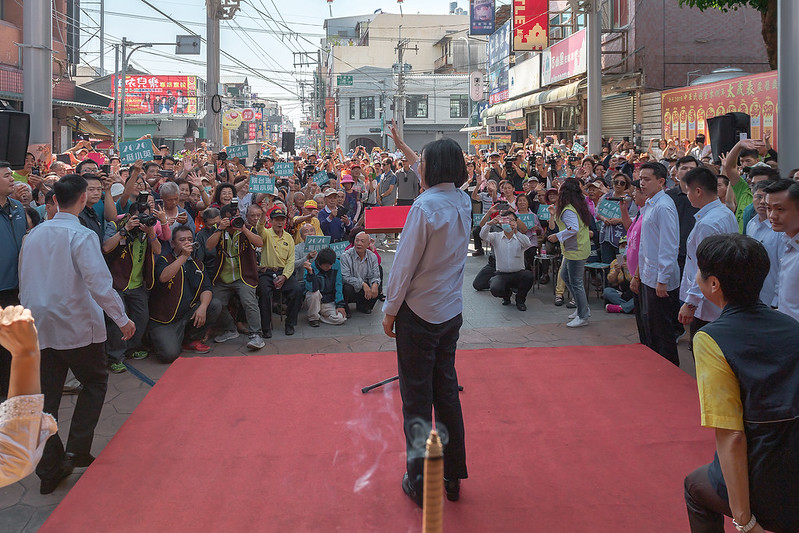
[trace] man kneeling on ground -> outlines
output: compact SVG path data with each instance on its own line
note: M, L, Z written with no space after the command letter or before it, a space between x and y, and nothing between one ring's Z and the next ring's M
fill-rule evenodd
M364 232L360 232L355 237L353 247L348 249L343 253L340 261L343 280L343 293L345 301L345 311L349 314L349 304L354 302L358 311L363 313L370 314L377 300L379 291L380 275L377 257L368 247L370 243L370 236Z
M496 272L490 282L490 291L493 296L503 298L502 305L510 305L512 289L516 288L516 306L521 311L526 311L526 297L534 282L534 272L524 269L524 251L531 246L530 240L525 233L519 233L517 215L512 211L506 209L488 223L485 215L481 222L480 238L488 242L493 246L496 259ZM490 232L490 226L501 224L503 232Z
M150 321L149 326L150 336L158 358L161 362L170 363L178 358L182 350L198 353L207 353L211 349L203 342L210 325L216 321L221 311L221 302L212 298L213 294L209 274L204 271L203 263L193 257L194 253L193 233L187 225L180 225L172 231L172 252L158 258L155 267L156 283L150 295Z
M343 285L340 263L336 258L336 253L329 247L319 251L314 262L306 261L303 265L305 269L306 300L309 322L312 327L318 327L320 321L335 325L342 325L346 320L346 316L342 285Z

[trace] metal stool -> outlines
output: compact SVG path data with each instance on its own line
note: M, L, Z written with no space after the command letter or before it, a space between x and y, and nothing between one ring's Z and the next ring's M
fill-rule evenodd
M597 299L601 299L603 297L604 289L606 285L606 277L607 271L610 267L610 264L595 262L585 264L584 277L584 284L587 288L593 275L598 275L601 280L601 287L597 286L593 286ZM586 289L586 296L588 297L590 291Z

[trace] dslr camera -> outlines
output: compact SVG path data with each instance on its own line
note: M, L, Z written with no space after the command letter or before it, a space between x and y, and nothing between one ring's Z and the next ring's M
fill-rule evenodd
M240 229L245 226L245 220L240 214L238 208L238 199L234 198L231 202L231 204L235 210L235 217L231 219L231 226L235 228Z
M154 226L159 219L150 213L149 196L149 192L143 191L138 194L136 201L134 205L140 223L148 227Z

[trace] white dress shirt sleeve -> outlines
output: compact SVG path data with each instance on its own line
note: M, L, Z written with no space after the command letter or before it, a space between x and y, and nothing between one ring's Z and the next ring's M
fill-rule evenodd
M44 398L43 394L15 396L0 404L0 488L9 485L31 474L41 458L45 444L49 437L57 432L57 426L53 417L42 412Z
M409 286L427 244L430 235L434 230L430 225L422 209L416 206L412 206L406 219L402 237L397 248L386 288L386 300L383 306L383 312L387 315L396 316L404 300Z
M113 279L103 258L99 246L93 245L94 243L88 242L94 235L85 234L76 238L84 240L72 247L72 259L76 269L80 274L86 285L92 297L105 312L120 328L126 325L130 319L126 315L123 302L113 287Z
M481 229L479 233L481 240L487 241L490 244L494 245L494 236L500 234L497 232L491 232L491 225L489 220Z
M570 210L564 210L560 217L566 228L556 234L559 241L563 242L576 235L579 230L579 219L576 213Z
M688 285L685 300L689 305L699 306L702 302L704 298L703 294L696 281L696 277L695 275L690 278L685 280ZM712 226L704 224L697 224L694 229L695 233L692 237L693 241L698 245L708 236L716 234Z
M529 238L526 234L516 231L515 235L519 242L521 246L522 251L526 250L531 246L531 242Z
M657 217L653 221L658 229L659 234L657 260L657 283L662 283L668 285L672 274L674 264L676 263L679 251L679 222L676 209L666 209L661 207L656 213Z

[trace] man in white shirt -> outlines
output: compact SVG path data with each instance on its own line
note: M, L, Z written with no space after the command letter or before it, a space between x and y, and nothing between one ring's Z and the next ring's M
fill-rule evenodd
M517 232L518 218L512 210L501 211L498 216L487 222L488 214L482 219L480 233L481 239L485 240L493 246L496 263L496 271L490 282L490 289L492 296L503 298L502 305L510 305L512 289L516 288L516 307L521 311L526 311L526 297L534 282L534 276L533 272L524 268L524 251L532 245L529 239L524 233ZM502 225L503 232L490 232L491 225Z
M679 227L678 214L673 200L664 191L668 171L662 164L653 162L642 165L640 173L641 190L648 198L642 212L642 224L639 251L639 265L631 283L631 289L640 295L642 314L641 342L679 367L679 360L675 332L678 326L680 276L678 263L679 241Z
M102 255L96 233L80 224L78 217L85 207L87 198L87 180L77 175L66 175L54 185L59 211L52 220L33 229L24 241L20 256L20 298L22 305L29 308L39 328L42 389L45 399L43 409L57 417L67 371L71 370L83 386L76 402L65 453L63 444L58 434L49 437L36 472L41 479L40 493L50 494L74 468L89 466L94 459L90 454L93 435L105 398L108 376L104 346L106 333L103 311L119 326L125 341L135 334L135 324L126 316L122 300L113 288L113 281Z
M753 203L755 214L747 224L745 234L759 241L767 251L770 262L769 272L766 277L760 293L760 300L767 305L775 308L778 303L777 287L780 269L780 262L785 248L784 243L785 238L784 233L774 231L768 216L766 198L767 194L765 190L772 182L768 181L760 181L753 186Z
M678 316L680 323L689 326L691 342L698 329L721 316L721 309L704 297L696 279L697 269L696 250L703 240L712 235L737 233L738 229L737 219L731 210L718 199L718 180L714 173L702 166L691 170L682 177L681 181L691 205L699 211L694 215L696 222L687 239L686 252L686 261L680 288L680 300L684 302Z
M799 182L786 179L782 179L770 184L765 190L767 194L766 200L768 208L768 215L774 231L784 232L783 253L780 264L778 287L778 310L794 318L799 320L799 293L796 289L799 285Z

